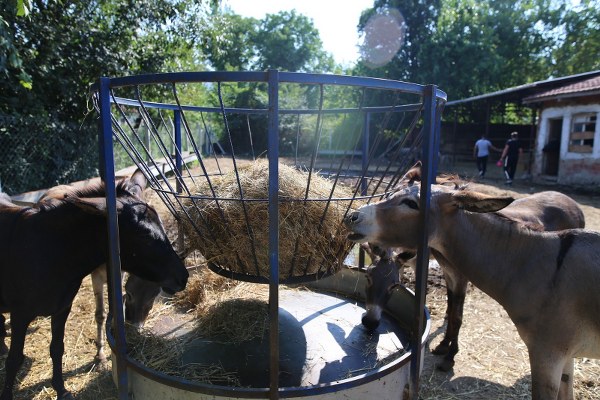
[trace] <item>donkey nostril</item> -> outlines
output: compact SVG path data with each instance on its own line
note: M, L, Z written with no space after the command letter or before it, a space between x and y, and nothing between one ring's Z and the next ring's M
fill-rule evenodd
M370 317L369 317L367 313L364 313L362 317L361 321L363 325L366 328L371 331L376 330L379 325L380 321L374 319Z

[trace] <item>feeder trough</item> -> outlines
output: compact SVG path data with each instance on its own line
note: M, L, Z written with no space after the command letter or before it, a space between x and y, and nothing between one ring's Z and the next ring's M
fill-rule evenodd
M279 397L294 397L328 399L401 399L409 381L409 373L412 351L408 334L417 304L413 293L404 287L399 287L394 290L379 327L374 331L369 331L360 324L361 316L365 310L361 301L364 297L365 274L355 268L344 268L336 274L307 285L312 290L289 290L281 287L279 298L279 338L280 346L279 369ZM182 364L219 365L224 373L230 373L239 380L241 387L200 384L148 370L135 360L129 367L129 392L134 394L134 398L168 400L266 398L269 392L269 338L263 337L239 343L200 339L189 341L180 360ZM175 340L190 333L183 315L180 320L171 316L153 333ZM430 327L429 316L425 310L426 327L421 338L423 344L427 341Z

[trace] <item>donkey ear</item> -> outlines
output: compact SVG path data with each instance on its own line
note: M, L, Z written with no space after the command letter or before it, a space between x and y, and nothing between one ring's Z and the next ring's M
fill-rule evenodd
M141 198L144 190L147 186L148 182L143 172L138 168L133 174L130 178L130 191L135 195Z
M494 212L502 209L510 204L514 201L514 198L510 197L491 196L480 193L464 190L453 193L452 198L455 205L467 211L481 213Z
M409 169L400 180L402 182L406 182L410 185L416 181L421 181L422 165L421 161L420 160L416 162L414 166Z

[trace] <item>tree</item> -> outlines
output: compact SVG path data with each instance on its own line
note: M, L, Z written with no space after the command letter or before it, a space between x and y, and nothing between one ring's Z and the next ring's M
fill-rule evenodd
M277 14L268 14L260 23L254 38L257 55L256 67L261 70L265 70L271 68L295 72L314 72L323 71L332 68L332 58L322 50L322 44L318 31L314 26L309 18L292 10L291 12L283 11Z
M89 177L97 173L97 133L96 118L90 117L89 86L102 76L117 76L166 71L178 65L180 61L187 63L198 62L202 57L195 53L197 40L208 25L204 21L218 6L216 0L153 0L142 2L127 0L108 0L38 1L19 0L20 4L31 7L28 17L17 17L18 2L9 0L1 2L0 41L0 86L0 144L11 152L10 165L2 168L2 182L8 189L23 190L21 182L10 182L26 174L7 173L9 167L26 171L34 162L41 172L35 178L25 182L32 188L46 187Z
M14 77L0 82L0 111L7 112L18 110L23 113L37 114L52 113L67 119L73 118L80 119L87 113L87 88L100 77L160 71L184 52L185 48L192 45L182 33L187 31L182 28L190 18L192 10L197 10L202 5L191 0L155 0L147 2L134 2L126 0L104 0L86 1L80 0L67 3L56 1L36 1L29 17L17 19L13 14L7 21L13 36L13 43L22 60L22 68L31 78L31 90L24 89Z
M210 31L202 40L202 44L206 50L207 57L214 69L219 70L259 70L276 69L295 72L319 72L332 71L334 67L331 55L322 50L322 43L317 30L310 19L293 11L289 12L283 11L276 14L268 14L261 20L239 16L226 9L222 14L214 15Z
M213 29L209 30L206 35L202 38L202 44L206 51L206 57L214 69L223 71L234 70L244 70L251 69L256 61L256 50L252 43L257 29L258 23L257 19L244 17L228 12L216 14L211 22Z
M552 38L544 33L557 25L556 13L551 0L524 0L516 2L507 0L440 0L432 3L415 0L377 0L373 9L362 14L360 28L364 31L369 19L378 13L389 13L391 8L400 11L406 25L406 38L403 46L390 63L373 69L366 63L360 63L357 69L358 73L366 73L425 84L434 83L447 92L450 99L458 99L546 78L548 73L547 52L553 45Z
M552 66L551 73L555 76L562 76L600 69L600 27L600 1L594 0L583 0L577 6L570 8L563 4L560 10L562 12L560 29L558 35L559 44L552 53Z

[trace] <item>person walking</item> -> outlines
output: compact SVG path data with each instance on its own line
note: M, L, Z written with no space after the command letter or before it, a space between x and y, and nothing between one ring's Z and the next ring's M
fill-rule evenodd
M477 170L478 168L479 177L484 178L487 168L487 163L490 152L490 148L495 151L501 152L502 150L493 146L491 142L487 139L485 134L482 134L480 139L476 141L473 151L473 155L476 160Z
M516 170L519 157L522 153L522 147L520 142L518 138L518 133L513 131L510 135L510 139L508 139L502 152L501 159L504 163L504 171L506 179L506 184L511 185L513 181Z

